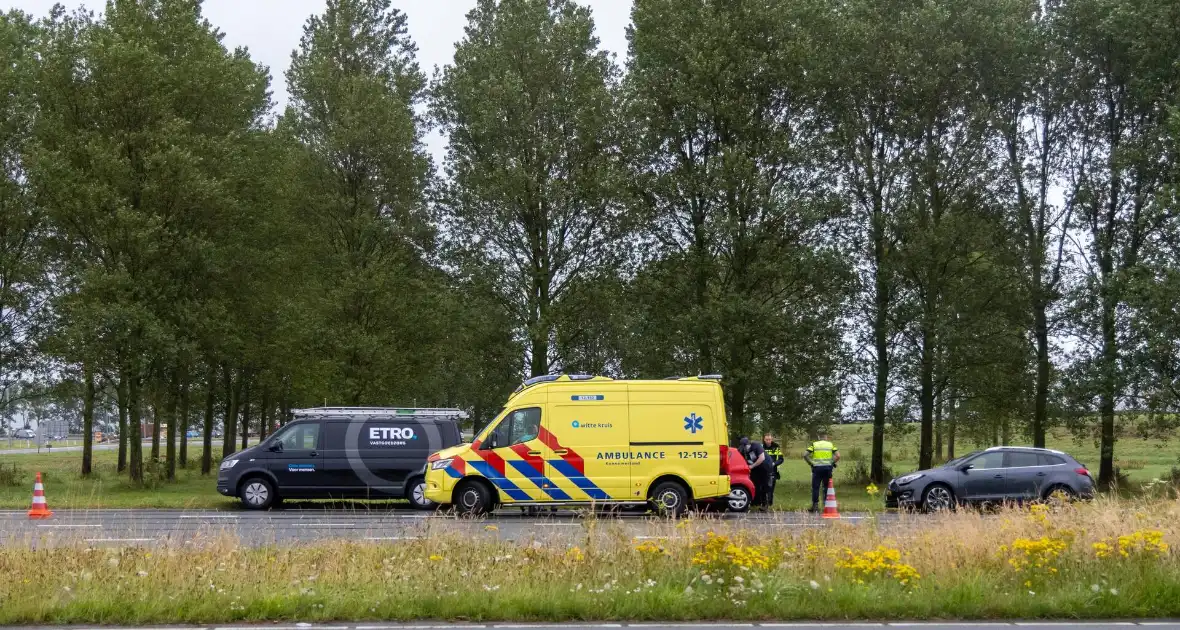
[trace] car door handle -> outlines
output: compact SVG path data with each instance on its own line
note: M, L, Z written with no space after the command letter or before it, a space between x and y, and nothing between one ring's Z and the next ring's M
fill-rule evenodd
M997 474L992 478L997 479L1003 479L1004 477L1005 476L1001 474Z
M1039 472L1035 474L1038 476L1041 477L1048 475L1044 472Z
M540 451L530 450L529 452L528 450L528 455L533 456L540 456L541 452Z
M568 454L568 450L564 449L557 449L559 450L554 450L554 453L558 455L563 455Z

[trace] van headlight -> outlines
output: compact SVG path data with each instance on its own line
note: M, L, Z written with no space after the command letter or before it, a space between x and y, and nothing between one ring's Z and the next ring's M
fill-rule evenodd
M431 470L439 470L447 468L452 462L454 458L443 459L437 460L431 463Z
M239 459L228 459L230 460L225 460L221 462L220 466L220 470L227 470L232 468L238 463Z

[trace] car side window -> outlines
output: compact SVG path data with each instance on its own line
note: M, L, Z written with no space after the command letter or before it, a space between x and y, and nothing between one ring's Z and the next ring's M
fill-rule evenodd
M975 458L968 463L976 469L997 469L1003 467L1003 459L1004 453L999 451L994 451L985 453Z
M1061 465L1065 463L1063 459L1055 455L1043 454L1038 454L1039 466L1050 466Z
M1038 454L1034 453L1014 451L1006 454L1007 457L1005 467L1010 468L1034 467L1039 465L1039 461Z

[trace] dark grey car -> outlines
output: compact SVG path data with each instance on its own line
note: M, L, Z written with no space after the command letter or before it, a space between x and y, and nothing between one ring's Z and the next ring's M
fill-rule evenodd
M973 503L1040 500L1059 492L1071 497L1092 498L1094 485L1088 470L1071 456L1057 450L1019 447L995 447L974 452L950 461L940 467L904 475L891 480L885 494L886 507L917 507L929 510L949 509L959 504Z

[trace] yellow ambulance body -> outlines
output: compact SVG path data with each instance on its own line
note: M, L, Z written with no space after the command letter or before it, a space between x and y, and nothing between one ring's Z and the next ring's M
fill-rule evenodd
M511 396L502 412L471 442L432 454L427 465L425 496L436 503L455 506L460 512L487 512L499 505L650 503L662 511L681 513L695 500L729 495L730 486L727 471L727 430L724 403L718 377L695 377L648 381L630 381L588 376L550 375L528 380Z

